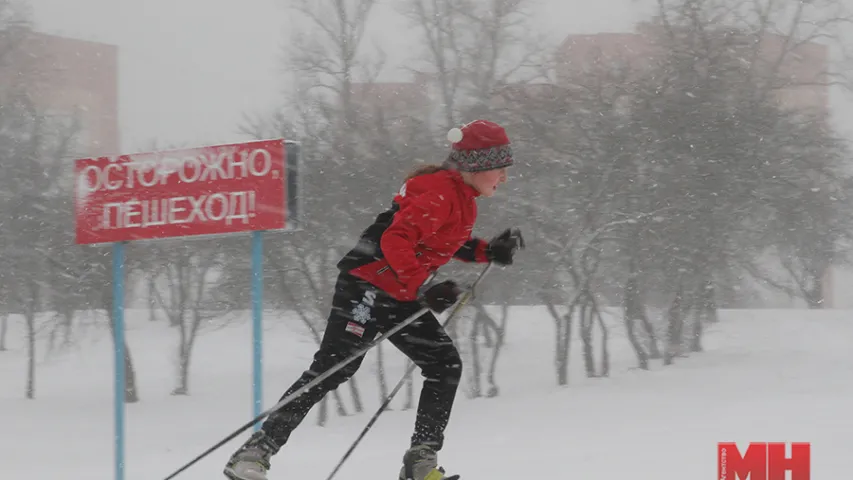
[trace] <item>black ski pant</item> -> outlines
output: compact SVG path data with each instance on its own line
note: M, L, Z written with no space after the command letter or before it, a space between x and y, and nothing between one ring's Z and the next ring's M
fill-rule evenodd
M400 302L362 280L342 272L337 279L331 310L322 341L309 368L280 398L286 397L332 367L349 357L376 337L417 312L422 306L417 302ZM437 319L430 311L387 339L419 367L424 378L418 406L414 433L410 445L428 445L437 451L443 447L444 431L448 423L462 371L461 359L457 349ZM303 420L311 408L327 394L352 377L360 367L364 355L353 361L269 416L261 428L280 446L285 444L293 431Z

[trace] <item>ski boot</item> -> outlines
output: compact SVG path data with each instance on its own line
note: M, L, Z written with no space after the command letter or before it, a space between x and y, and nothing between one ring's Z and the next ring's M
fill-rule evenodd
M224 475L231 480L267 480L267 472L270 468L270 459L280 448L267 436L262 429L253 434L245 444L232 455L224 469Z
M445 477L445 470L437 465L437 454L433 449L426 445L419 445L411 447L404 455L403 464L399 476L399 480L459 480L460 476L456 475Z

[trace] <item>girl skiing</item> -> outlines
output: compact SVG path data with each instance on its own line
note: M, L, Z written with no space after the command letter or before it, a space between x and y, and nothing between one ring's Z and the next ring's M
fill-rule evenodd
M477 120L447 133L453 149L442 166L424 166L409 175L387 211L381 213L361 235L356 245L337 263L340 270L324 335L310 366L282 397L287 396L372 341L377 334L404 320L425 306L439 314L454 305L462 291L454 280L439 282L428 281L435 271L453 258L468 262L492 262L503 265L511 265L516 249L525 247L519 229L508 229L488 242L471 236L477 214L476 197L491 197L506 180L506 169L514 163L510 143L504 129L493 122ZM441 448L461 375L461 358L455 346L434 315L428 312L388 339L419 367L424 378L410 447L404 454L400 480L450 480L438 466L436 454ZM271 460L317 402L355 374L362 362L363 355L268 416L260 431L254 433L231 457L223 471L231 480L266 480Z

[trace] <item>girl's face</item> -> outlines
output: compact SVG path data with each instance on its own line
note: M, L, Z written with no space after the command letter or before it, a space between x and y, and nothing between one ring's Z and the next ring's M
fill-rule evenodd
M496 192L499 185L507 181L507 167L498 169L488 170L480 172L473 172L468 174L468 183L478 191L482 196L489 197L493 196Z

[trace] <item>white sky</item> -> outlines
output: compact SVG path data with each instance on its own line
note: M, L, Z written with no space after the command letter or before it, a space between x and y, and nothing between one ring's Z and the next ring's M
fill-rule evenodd
M264 110L280 102L278 94L286 79L281 70L281 50L287 38L288 12L285 0L30 0L39 31L118 45L120 58L120 119L122 151L144 150L154 139L159 144L174 142L185 146L238 140L236 130L243 113ZM629 31L637 21L648 17L650 0L538 0L538 19L546 31L558 38L571 33L592 33L600 31ZM370 42L397 48L388 52L390 61L403 61L408 54L407 29L391 6L395 0L380 0L380 5L374 13L372 24L378 26L368 33ZM853 114L846 116L853 125Z

